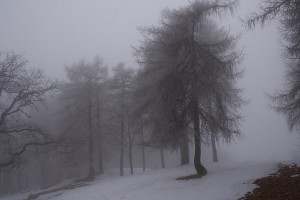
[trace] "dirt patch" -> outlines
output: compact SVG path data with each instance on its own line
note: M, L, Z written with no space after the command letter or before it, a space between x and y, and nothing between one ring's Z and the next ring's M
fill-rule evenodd
M253 192L249 192L244 196L238 200L296 200L300 199L300 167L295 164L290 165L286 165L280 164L276 173L273 173L266 177L261 178L254 181L253 183L259 186L252 191Z

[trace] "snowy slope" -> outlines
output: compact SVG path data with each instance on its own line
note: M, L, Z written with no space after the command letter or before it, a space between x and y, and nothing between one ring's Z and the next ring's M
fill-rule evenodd
M184 181L175 180L177 177L189 175L196 173L192 165L150 171L133 175L128 175L121 177L117 177L117 170L112 170L104 175L97 178L91 185L71 190L40 196L37 200L44 200L48 199L55 200L139 200L234 200L243 196L246 192L251 190L255 187L252 183L254 179L261 177L275 171L278 163L212 163L206 165L209 174L199 179ZM4 197L0 200L14 200L25 199L27 195L18 196Z

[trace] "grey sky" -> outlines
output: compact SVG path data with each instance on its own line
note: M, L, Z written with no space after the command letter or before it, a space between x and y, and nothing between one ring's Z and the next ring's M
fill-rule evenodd
M187 4L189 0L126 0L11 0L0 0L0 51L13 50L18 53L23 53L29 61L29 65L43 69L48 76L64 79L64 64L71 64L83 58L88 60L98 56L102 57L108 66L114 66L120 62L125 62L127 66L137 67L132 54L131 46L136 46L142 35L137 31L136 26L144 26L155 25L159 19L161 10L166 7L175 8ZM233 20L230 16L223 21L227 28L231 28L233 32L245 32L240 41L239 46L244 47L245 57L241 67L245 69L245 75L238 84L244 89L243 96L251 102L243 110L246 119L242 122L242 130L246 136L244 141L238 141L230 147L222 147L236 158L245 160L264 159L276 159L291 158L291 152L294 147L291 143L297 143L297 135L289 136L284 118L279 116L270 109L265 93L273 93L283 87L284 69L280 54L280 47L278 43L279 36L275 23L262 29L258 26L254 31L247 32L242 28L238 16L242 18L257 8L257 0L241 0L236 15Z

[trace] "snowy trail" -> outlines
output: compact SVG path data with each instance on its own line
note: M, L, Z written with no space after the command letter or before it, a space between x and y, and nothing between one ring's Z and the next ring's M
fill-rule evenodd
M62 193L42 196L37 200L44 200L48 199L55 200L184 200L233 200L243 196L247 192L251 190L255 187L252 183L254 179L258 178L273 172L276 168L276 163L234 163L230 164L218 163L207 164L208 174L200 179L188 180L189 181L180 180L182 181L175 180L177 177L189 175L195 173L194 169L192 165L156 170L130 176L118 177L109 178L109 177L99 178L89 186L66 191ZM7 197L2 200L13 200L15 199Z

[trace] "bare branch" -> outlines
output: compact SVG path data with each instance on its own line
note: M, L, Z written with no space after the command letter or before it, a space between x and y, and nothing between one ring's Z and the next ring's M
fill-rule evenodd
M33 146L37 147L38 146L44 146L57 143L56 141L49 141L47 142L34 142L28 143L24 145L23 145L21 149L15 152L10 155L10 159L9 159L5 161L0 161L0 167L6 167L12 165L16 162L16 159L22 155L27 149Z

